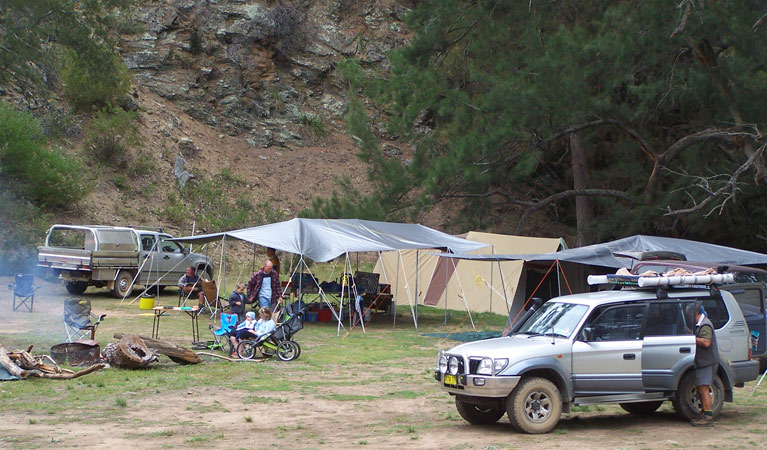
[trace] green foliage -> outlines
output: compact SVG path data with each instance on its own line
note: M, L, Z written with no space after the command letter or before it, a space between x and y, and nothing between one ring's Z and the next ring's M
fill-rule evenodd
M316 139L323 138L328 135L328 130L325 121L321 116L313 114L301 113L299 116L299 122L312 138Z
M77 111L87 111L104 108L113 103L128 92L131 79L126 68L122 63L117 55L108 53L99 53L91 56L91 60L71 50L65 58L62 73L62 80L64 84L64 93L70 105Z
M74 101L77 108L88 108L91 103L99 107L105 105L109 100L120 93L127 80L124 69L115 55L115 40L121 11L131 4L132 0L73 1L65 0L8 0L3 2L0 20L0 82L12 81L25 89L36 86L48 89L55 87L62 54L68 58L64 75L69 97ZM77 89L85 89L82 93Z
M48 146L40 124L32 115L17 111L0 102L0 169L2 173L2 187L9 190L38 207L48 207L56 209L64 209L77 202L88 192L88 187L81 177L85 170L81 163L66 154L60 149Z
M130 157L129 150L140 143L140 137L138 133L137 116L136 112L129 112L119 108L103 108L95 116L86 135L88 148L97 161L113 165L125 165Z
M204 52L203 46L203 42L202 37L199 32L195 29L191 33L189 45L189 51L194 55L198 55Z

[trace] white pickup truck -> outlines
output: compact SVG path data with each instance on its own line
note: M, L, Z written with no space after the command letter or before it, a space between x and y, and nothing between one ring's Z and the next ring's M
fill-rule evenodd
M65 283L67 291L75 295L81 295L89 286L106 287L111 290L114 296L121 298L129 295L136 286L175 286L187 267L194 266L203 278L212 279L213 267L210 258L204 255L193 253L178 243L171 240L172 236L161 231L140 230L128 227L60 225L53 225L48 232L44 246L38 247L38 266L51 270L53 274Z

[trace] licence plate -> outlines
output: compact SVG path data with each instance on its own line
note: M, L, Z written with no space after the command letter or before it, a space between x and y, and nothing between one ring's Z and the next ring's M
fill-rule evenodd
M444 384L447 385L456 386L457 384L457 377L453 375L447 374L445 374L444 379Z

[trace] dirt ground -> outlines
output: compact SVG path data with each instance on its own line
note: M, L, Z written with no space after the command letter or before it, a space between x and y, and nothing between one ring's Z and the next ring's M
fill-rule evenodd
M430 375L434 355L375 365L329 363L319 370L301 359L288 363L269 361L260 364L283 364L281 375L295 384L295 389L251 392L228 387L237 380L226 380L226 363L220 362L224 378L216 391L192 386L184 390L156 390L156 395L139 395L135 392L123 392L130 406L116 418L110 418L99 401L62 420L46 420L46 412L0 411L0 448L128 448L137 449L202 447L210 448L408 448L470 449L545 448L648 449L685 448L765 448L767 386L760 386L756 396L750 397L753 382L736 391L736 402L727 403L713 428L699 429L677 419L668 403L658 413L647 417L632 416L613 406L595 407L564 416L555 430L547 435L525 435L514 432L505 417L492 426L472 426L461 419L448 395L441 392ZM35 313L10 313L11 293L0 293L0 310L6 311L0 324L0 340L32 326L59 323L61 299L67 295L61 288L45 283L35 303ZM28 393L25 383L38 383L41 390L57 394L49 387L55 380L0 382L0 401L11 401ZM435 349L449 347L455 343L423 338L415 344ZM136 315L135 308L108 312L111 321ZM381 338L383 334L371 328L370 339ZM258 398L257 402L245 402L249 395ZM0 278L1 284L7 284L8 278ZM303 349L312 352L311 343Z

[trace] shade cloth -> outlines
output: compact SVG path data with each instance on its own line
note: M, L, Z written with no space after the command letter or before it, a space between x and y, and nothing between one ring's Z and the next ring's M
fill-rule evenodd
M318 262L325 262L347 253L371 251L382 251L412 249L439 249L455 253L461 253L486 247L487 244L471 241L450 235L419 224L409 224L350 219L315 219L295 218L290 220L256 227L211 234L174 238L175 242L200 243L221 240L224 236L275 249L286 252L302 255Z
M629 258L616 257L612 253L655 251L672 251L684 254L689 261L711 262L712 263L742 265L767 264L767 254L760 253L718 245L682 239L641 235L637 235L613 241L549 253L539 254L471 255L440 255L446 257L458 257L462 259L477 260L502 260L549 261L557 260L604 267L618 268L625 267L630 268L633 261Z

